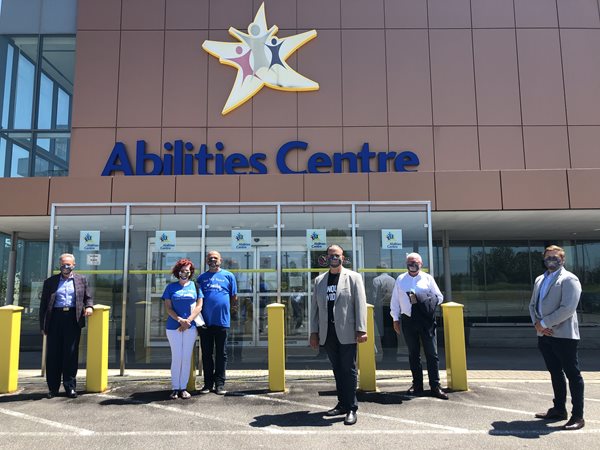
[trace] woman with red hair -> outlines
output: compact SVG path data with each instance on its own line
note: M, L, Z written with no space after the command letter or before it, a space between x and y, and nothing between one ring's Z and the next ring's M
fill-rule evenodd
M168 315L166 326L166 332L172 355L171 369L172 387L171 399L181 398L186 400L192 396L186 389L190 371L192 352L197 335L197 331L194 320L201 312L203 295L193 280L195 269L191 260L182 257L175 265L172 270L172 274L178 281L168 284L162 296Z

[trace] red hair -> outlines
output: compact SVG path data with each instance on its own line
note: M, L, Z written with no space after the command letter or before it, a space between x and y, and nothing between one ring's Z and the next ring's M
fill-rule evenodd
M179 278L179 272L181 271L182 267L189 265L190 267L190 278L192 278L195 272L195 268L193 263L190 259L184 258L182 258L177 261L175 265L172 269L172 273L175 278Z

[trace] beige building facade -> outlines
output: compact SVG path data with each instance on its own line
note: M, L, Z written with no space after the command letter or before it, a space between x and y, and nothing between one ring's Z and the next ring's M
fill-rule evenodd
M327 242L343 241L353 268L363 273L371 297L374 278L388 272L395 276L403 270L406 252L421 251L447 298L463 303L473 345L509 346L531 341L519 334L528 320L527 307L532 280L542 272L541 254L545 245L558 244L566 248L569 267L582 281L581 321L590 346L600 345L594 334L600 311L600 85L600 5L594 0L264 0L267 26L278 26L277 39L315 30L318 36L295 50L286 62L298 73L318 83L319 90L290 92L264 87L226 116L221 112L237 80L239 64L222 64L201 47L206 40L240 44L228 31L232 27L247 34L263 2L244 0L71 0L34 2L39 15L15 23L19 2L4 0L0 12L0 34L9 43L27 36L42 39L59 36L74 39L73 83L65 89L69 96L68 152L62 176L35 173L40 119L28 129L3 124L4 178L0 178L0 231L5 234L4 266L20 274L11 302L21 302L35 315L35 288L60 252L72 250L113 309L112 365L127 354L138 364L162 363L161 309L156 294L167 279L157 280L177 256L188 255L200 263L207 249L219 247L247 292L247 316L239 317L231 346L244 349L240 361L264 345L263 307L272 300L288 304L290 348L305 346L310 281L319 270L319 250L310 248L306 231L326 230ZM22 132L31 132L30 172L23 177L12 175L9 145ZM378 346L394 354L400 351L388 323L385 300L369 298L378 308ZM80 231L100 230L100 266L85 265L89 253L79 249ZM156 251L156 231L176 231L178 245L172 253ZM244 252L232 251L232 230L250 230L253 242ZM403 246L395 249L383 246L385 230L403 230ZM516 339L508 343L493 336L491 324L514 327ZM42 78L36 78L32 110L41 104ZM29 257L43 261L31 276L26 274ZM64 22L60 30L52 30L50 11ZM17 98L3 104L18 117Z

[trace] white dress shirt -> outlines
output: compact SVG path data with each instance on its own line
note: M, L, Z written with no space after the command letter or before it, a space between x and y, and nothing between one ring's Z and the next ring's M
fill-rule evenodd
M407 293L413 290L418 298L422 297L435 296L438 300L438 305L443 302L443 296L436 283L433 277L427 273L420 271L417 275L413 277L408 272L401 275L397 278L392 295L390 306L390 314L394 321L399 321L401 313L411 317L412 306Z

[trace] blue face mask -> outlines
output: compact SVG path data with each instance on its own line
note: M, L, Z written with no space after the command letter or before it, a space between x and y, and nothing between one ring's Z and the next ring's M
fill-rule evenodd
M553 271L559 268L562 264L562 262L560 258L555 256L552 256L544 258L544 264L547 269Z

